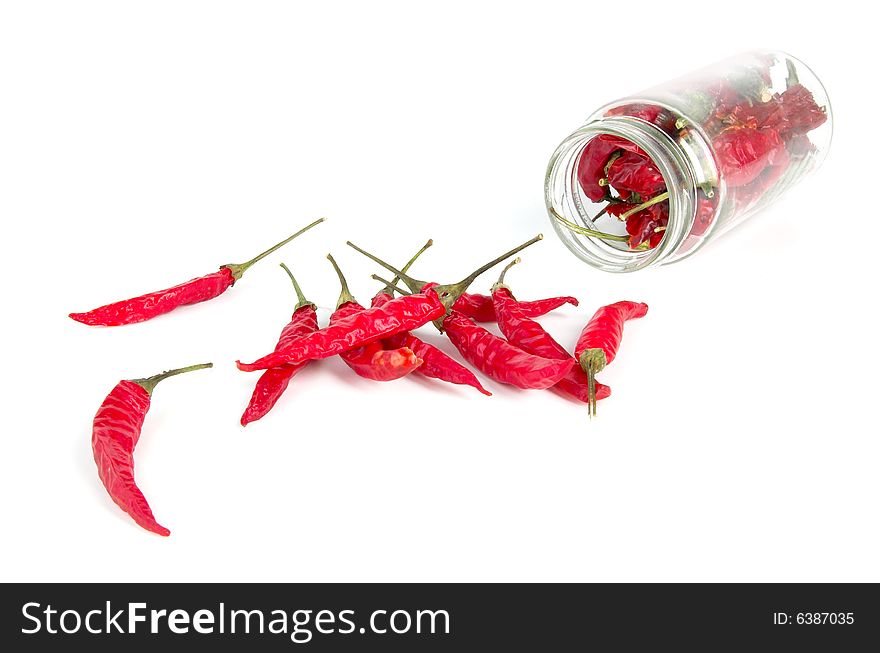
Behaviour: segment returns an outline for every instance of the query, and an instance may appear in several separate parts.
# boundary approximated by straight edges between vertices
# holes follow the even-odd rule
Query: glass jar
[[[825,90],[815,74],[800,61],[782,52],[756,51],[740,55],[602,107],[560,144],[551,158],[545,182],[545,200],[552,224],[568,248],[588,263],[605,271],[628,272],[681,260],[770,203],[816,168],[826,156],[832,133],[831,109]]]

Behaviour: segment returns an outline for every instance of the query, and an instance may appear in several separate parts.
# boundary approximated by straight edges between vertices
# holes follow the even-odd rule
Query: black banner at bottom
[[[554,650],[558,647],[599,645],[618,651],[644,646],[706,651],[741,646],[749,649],[852,650],[880,643],[880,596],[874,584],[7,584],[2,586],[0,643],[6,651],[51,650],[83,645],[90,651],[118,651],[141,642],[161,647],[163,652],[229,643],[245,650],[332,651],[380,649],[386,651],[472,650],[478,646],[524,650]]]

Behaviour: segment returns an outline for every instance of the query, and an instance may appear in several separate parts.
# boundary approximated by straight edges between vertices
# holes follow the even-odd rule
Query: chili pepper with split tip
[[[595,388],[595,375],[612,362],[616,355],[622,339],[624,323],[629,320],[643,317],[648,312],[648,306],[643,303],[628,301],[621,301],[598,309],[582,331],[575,347],[575,356],[589,381],[590,414],[595,416],[595,403],[597,394]]]
[[[425,342],[408,331],[394,335],[382,342],[388,348],[408,347],[424,362],[415,371],[428,378],[433,378],[450,383],[470,386],[487,396],[491,396],[491,392],[487,391],[472,372],[436,347]],[[373,307],[381,306],[392,300],[396,287],[396,277],[374,296],[372,303]],[[425,246],[401,269],[406,272],[415,260],[433,243],[430,239]]]
[[[348,316],[329,326],[299,340],[291,346],[263,357],[252,363],[235,362],[241,371],[255,371],[307,359],[326,358],[363,345],[392,336],[403,331],[410,331],[431,321],[438,322],[478,275],[540,240],[543,236],[539,235],[479,268],[460,282],[426,288],[423,292],[418,292],[427,283],[416,281],[404,273],[383,262],[379,263],[399,276],[411,289],[417,286],[411,295],[393,299],[382,306],[365,310]],[[347,244],[374,260],[380,260],[349,242]]]
[[[342,352],[340,356],[347,366],[361,377],[376,381],[389,381],[401,378],[417,369],[423,362],[411,349],[405,346],[387,349],[383,345],[383,340],[376,340],[365,345]],[[351,315],[366,312],[365,308],[357,302],[350,292],[346,279],[332,255],[328,254],[327,258],[331,263],[339,279],[341,290],[336,309],[329,319],[331,326]]]
[[[242,426],[262,418],[270,411],[287,388],[292,378],[311,361],[305,360],[298,363],[285,365],[264,371],[256,383],[252,396],[240,420]],[[290,321],[282,330],[275,348],[276,351],[286,346],[301,337],[317,331],[318,325],[315,304],[306,299],[298,283],[286,265],[280,264],[292,281],[298,300]]]
[[[68,316],[76,321],[92,326],[118,326],[142,322],[171,311],[178,307],[210,300],[220,295],[230,288],[244,273],[252,265],[323,221],[322,217],[245,263],[224,265],[217,271],[172,287],[133,298],[109,304],[84,313],[72,313]]]
[[[543,358],[574,361],[574,357],[539,324],[530,318],[520,309],[520,305],[504,281],[507,271],[514,265],[520,262],[519,257],[505,267],[491,291],[499,328],[510,343],[529,353]],[[548,389],[559,394],[589,404],[588,380],[584,371],[578,365],[573,365],[569,371],[555,384]],[[596,383],[596,400],[610,396],[610,387]]]
[[[91,444],[100,479],[113,501],[143,528],[163,536],[168,536],[171,532],[157,522],[145,497],[136,484],[134,476],[134,450],[140,436],[145,417],[150,407],[152,391],[158,383],[168,377],[187,372],[212,367],[211,362],[168,371],[148,378],[120,381],[103,401],[94,419]]]

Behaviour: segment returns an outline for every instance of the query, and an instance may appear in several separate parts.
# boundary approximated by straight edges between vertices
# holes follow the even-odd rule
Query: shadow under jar
[[[770,203],[820,165],[828,150],[832,132],[831,108],[822,83],[802,62],[782,52],[756,51],[733,57],[685,76],[602,107],[558,146],[550,161],[545,182],[545,200],[552,224],[567,247],[589,264],[605,271],[628,272],[681,260]]]

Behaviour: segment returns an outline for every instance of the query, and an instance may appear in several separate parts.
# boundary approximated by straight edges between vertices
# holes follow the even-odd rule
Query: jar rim
[[[658,127],[641,119],[629,116],[603,116],[582,126],[563,141],[551,157],[545,179],[545,200],[549,218],[555,230],[565,245],[577,255],[599,269],[614,272],[633,272],[660,263],[674,253],[691,231],[696,217],[696,181],[694,172],[674,141]],[[568,219],[575,217],[589,226],[593,222],[584,212],[571,185],[576,184],[576,166],[583,149],[590,140],[604,134],[625,138],[642,149],[657,167],[669,191],[669,220],[663,239],[656,247],[645,251],[635,251],[622,249],[600,239],[574,232],[554,217],[554,211]],[[560,184],[565,191],[557,198],[554,191]],[[570,207],[559,206],[561,198],[568,198]]]

